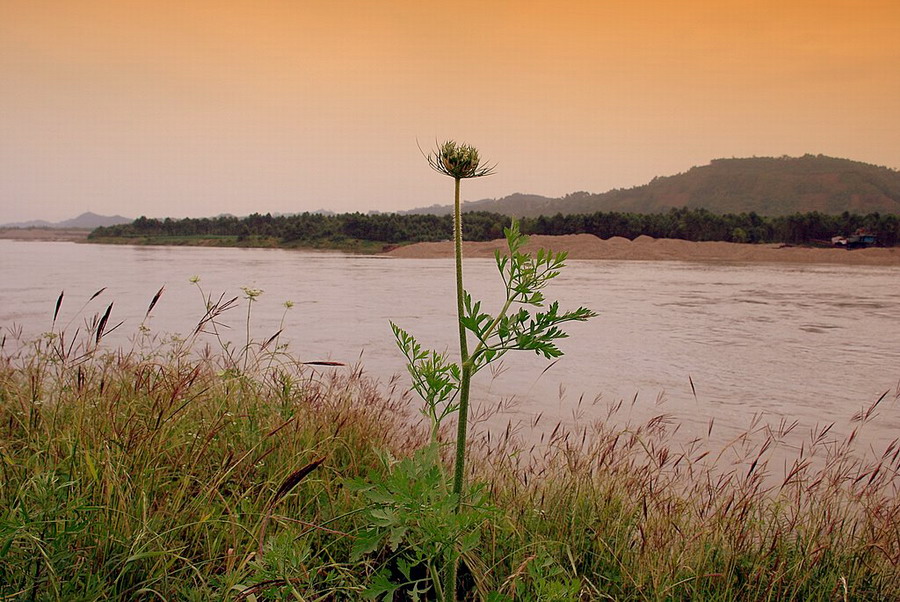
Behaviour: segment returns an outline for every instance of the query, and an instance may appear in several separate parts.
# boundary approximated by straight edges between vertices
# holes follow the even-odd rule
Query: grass
[[[353,548],[366,529],[371,500],[348,483],[376,479],[424,445],[431,433],[410,418],[410,400],[397,384],[372,382],[359,368],[307,366],[284,347],[249,341],[242,349],[223,349],[200,329],[187,337],[157,336],[140,329],[131,346],[107,349],[99,319],[75,339],[55,330],[31,342],[5,332],[0,357],[0,600],[363,600],[377,570],[400,559],[403,542],[354,557]],[[858,445],[866,424],[898,398],[899,392],[879,400],[856,417],[857,430],[840,440],[827,429],[809,433],[782,473],[768,464],[782,439],[797,434],[789,424],[757,428],[732,442],[727,456],[701,442],[676,446],[665,416],[641,425],[613,427],[613,418],[568,430],[558,427],[534,448],[511,427],[499,436],[484,431],[470,440],[469,481],[483,486],[493,508],[474,531],[475,544],[462,556],[459,596],[476,600],[886,600],[900,592],[900,447],[896,441],[877,451]],[[207,314],[201,322],[207,325],[223,318]]]
[[[360,239],[343,237],[309,240],[296,240],[284,243],[275,237],[255,235],[242,236],[232,235],[180,235],[176,236],[114,237],[91,237],[89,243],[125,245],[168,246],[238,247],[243,248],[270,248],[332,250],[363,254],[375,254],[400,245]]]

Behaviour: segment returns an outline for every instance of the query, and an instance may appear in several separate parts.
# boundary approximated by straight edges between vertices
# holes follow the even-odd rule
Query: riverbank
[[[326,239],[311,241],[292,241],[285,243],[274,237],[258,236],[234,236],[230,235],[212,236],[191,235],[187,236],[116,237],[91,237],[84,242],[96,244],[147,246],[189,246],[196,247],[296,249],[306,251],[337,251],[353,254],[371,255],[383,252],[387,245],[382,242],[343,238],[338,240]]]
[[[6,239],[30,241],[61,242],[85,242],[91,230],[87,229],[67,228],[0,228],[0,239]]]
[[[569,252],[569,259],[581,260],[699,261],[753,263],[822,263],[829,264],[900,266],[900,248],[872,248],[849,250],[830,248],[797,247],[775,244],[745,244],[722,242],[695,242],[672,239],[657,239],[642,235],[633,241],[618,236],[605,240],[589,234],[556,236],[532,235],[524,250],[532,252],[540,248]],[[395,248],[385,254],[405,258],[448,258],[453,256],[453,244],[449,241],[430,243],[418,243]],[[468,257],[493,257],[495,250],[505,250],[505,240],[497,240],[489,242],[464,242],[464,255]]]

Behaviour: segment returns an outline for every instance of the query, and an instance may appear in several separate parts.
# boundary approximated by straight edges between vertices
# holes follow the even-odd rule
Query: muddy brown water
[[[900,378],[900,267],[815,264],[659,261],[574,260],[547,291],[547,297],[559,299],[563,308],[590,307],[601,315],[587,323],[568,326],[570,336],[560,344],[567,355],[553,364],[531,354],[509,356],[498,374],[479,373],[474,398],[492,407],[512,399],[513,403],[483,429],[503,430],[508,422],[529,424],[542,415],[534,437],[560,423],[571,428],[607,419],[607,405],[625,401],[613,420],[641,422],[663,413],[680,427],[674,438],[684,441],[706,432],[711,419],[716,423],[711,443],[722,446],[752,424],[794,422],[803,434],[835,421],[834,436],[843,436],[855,426],[849,418],[887,392],[874,420],[859,433],[861,445],[877,451],[900,434],[900,403],[893,400]],[[251,311],[251,337],[264,340],[283,327],[282,338],[301,359],[361,363],[368,374],[385,382],[396,375],[405,380],[403,361],[391,338],[390,320],[416,335],[424,345],[452,352],[455,338],[453,268],[451,259],[412,259],[279,250],[112,246],[0,240],[0,327],[7,334],[19,327],[27,338],[49,330],[56,298],[65,291],[58,324],[72,332],[112,302],[111,323],[125,322],[104,344],[129,345],[155,292],[164,285],[166,289],[146,325],[155,333],[189,333],[203,313],[202,293],[189,280],[196,275],[204,292],[242,297],[242,285],[263,290]],[[501,285],[492,259],[473,258],[465,264],[467,286],[490,312],[500,304]],[[240,344],[245,338],[246,303],[225,315],[225,335]],[[106,291],[88,304],[91,295],[105,287]]]

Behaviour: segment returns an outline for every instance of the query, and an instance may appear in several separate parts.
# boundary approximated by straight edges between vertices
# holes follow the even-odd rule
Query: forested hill
[[[563,214],[588,214],[596,212],[655,213],[666,212],[673,208],[705,209],[716,214],[754,213],[771,217],[813,212],[835,215],[845,212],[866,214],[874,212],[900,214],[900,171],[845,159],[809,154],[801,157],[716,159],[706,166],[696,167],[677,175],[655,178],[648,184],[629,189],[617,189],[601,194],[578,192],[559,198],[517,194],[499,199],[491,199],[466,203],[464,211],[490,211],[518,217]],[[417,209],[413,213],[449,213],[448,206]]]

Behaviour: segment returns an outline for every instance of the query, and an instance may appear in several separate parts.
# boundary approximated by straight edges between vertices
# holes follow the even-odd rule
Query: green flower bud
[[[457,179],[473,178],[491,175],[495,169],[493,165],[481,166],[479,154],[476,148],[466,144],[459,144],[451,140],[443,143],[432,153],[427,156],[428,163],[435,171]]]

